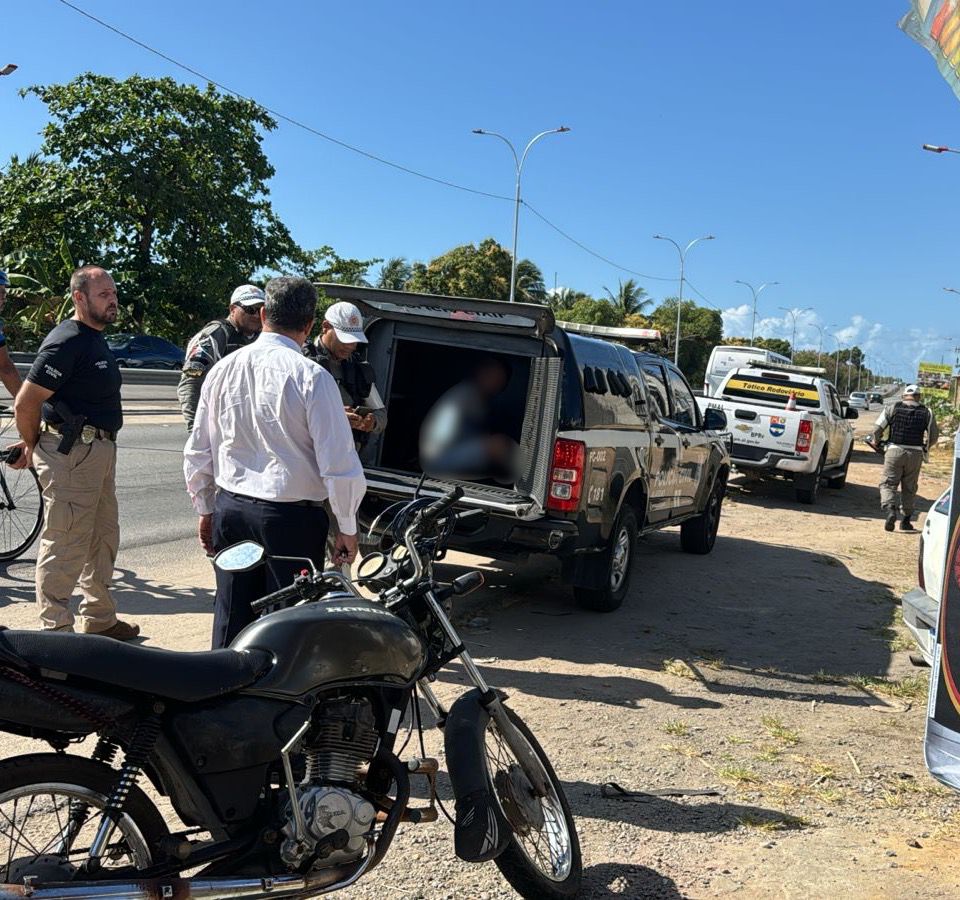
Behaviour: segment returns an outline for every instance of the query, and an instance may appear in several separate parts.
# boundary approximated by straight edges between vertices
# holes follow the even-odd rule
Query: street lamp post
[[[824,329],[824,327],[816,323],[813,324],[818,330],[820,338],[819,340],[818,349],[817,366],[819,369],[821,362]],[[828,325],[827,328],[835,326]]]
[[[752,284],[741,280],[736,280],[735,283],[741,284],[747,286],[751,291],[753,295],[752,323],[751,330],[750,343],[752,347],[755,336],[755,327],[757,311],[757,301],[759,296],[763,291],[767,287],[780,284],[777,282],[762,283],[759,288],[754,288]]]
[[[716,239],[713,235],[702,236],[691,241],[682,249],[677,242],[671,238],[656,234],[653,239],[665,240],[673,244],[677,250],[680,258],[680,272],[675,341],[674,364],[678,365],[680,338],[681,315],[683,294],[685,257],[688,251],[696,244],[703,241]]]
[[[956,153],[960,153],[960,150],[946,146],[940,145],[922,144],[922,149],[931,152],[941,154],[945,152]]]
[[[523,165],[529,151],[534,144],[547,135],[565,133],[571,130],[566,126],[561,126],[557,128],[544,131],[534,136],[527,144],[522,154],[518,156],[517,152],[512,142],[502,134],[481,129],[473,129],[474,134],[496,137],[506,143],[514,156],[516,171],[515,207],[513,231],[513,248],[511,272],[509,302],[514,302],[515,298],[519,215],[521,199],[521,178]]]
[[[837,345],[837,355],[836,360],[834,384],[838,387],[840,353],[843,345],[839,339],[835,334],[831,334]]]
[[[804,308],[798,311],[783,307],[779,307],[777,308],[788,313],[791,314],[793,326],[791,344],[791,362],[793,362],[795,357],[795,345],[796,337],[797,317],[805,312],[814,310],[810,307]]]

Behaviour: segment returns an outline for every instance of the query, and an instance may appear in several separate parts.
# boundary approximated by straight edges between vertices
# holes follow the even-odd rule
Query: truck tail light
[[[575,511],[578,507],[582,492],[585,467],[585,443],[561,438],[555,441],[547,502],[547,508],[555,511],[566,512]]]
[[[812,440],[812,433],[813,431],[812,422],[808,420],[800,420],[799,427],[795,448],[797,453],[806,453],[810,451]]]

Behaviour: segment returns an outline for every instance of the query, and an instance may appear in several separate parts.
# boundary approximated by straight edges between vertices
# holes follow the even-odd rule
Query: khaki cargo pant
[[[914,510],[919,478],[924,457],[923,450],[918,448],[889,447],[885,452],[884,458],[883,477],[880,483],[881,509],[896,513],[901,504],[898,503],[897,491],[899,486],[902,493],[902,512],[904,516],[911,516]]]
[[[116,467],[116,443],[107,439],[85,444],[78,440],[67,456],[55,450],[60,440],[59,435],[43,433],[34,451],[34,463],[42,489],[45,517],[36,566],[36,595],[43,629],[73,629],[75,619],[68,605],[78,582],[82,592],[77,629],[86,632],[102,632],[116,624],[116,606],[109,589],[119,545],[119,525],[115,483]]]

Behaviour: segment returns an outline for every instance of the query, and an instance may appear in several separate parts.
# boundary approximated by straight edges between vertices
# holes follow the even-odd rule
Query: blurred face
[[[80,320],[90,326],[101,330],[116,320],[118,312],[118,298],[115,284],[110,274],[104,270],[100,270],[88,280],[84,291],[73,291],[73,298]]]
[[[321,340],[331,356],[338,360],[343,361],[348,360],[357,349],[359,343],[355,342],[346,343],[338,338],[334,329],[328,322],[323,322],[322,326],[323,330]]]
[[[253,305],[238,305],[233,308],[237,311],[233,317],[234,324],[243,335],[250,336],[262,332],[261,312],[264,306],[263,302]]]

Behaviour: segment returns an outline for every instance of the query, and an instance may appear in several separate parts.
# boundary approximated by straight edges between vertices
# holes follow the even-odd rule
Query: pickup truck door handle
[[[681,442],[684,448],[685,448],[689,447],[691,442],[688,438],[685,437],[681,439]]]
[[[662,446],[664,442],[664,438],[659,434],[655,436],[654,441],[657,446]]]

